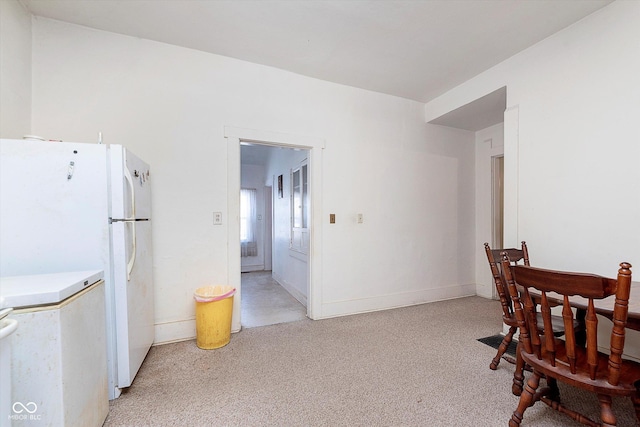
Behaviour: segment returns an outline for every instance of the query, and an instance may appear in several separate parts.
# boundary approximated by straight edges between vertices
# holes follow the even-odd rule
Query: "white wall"
[[[227,185],[239,178],[239,148],[224,139],[225,126],[309,136],[325,142],[312,148],[312,164],[323,170],[315,184],[314,237],[319,243],[312,256],[318,308],[315,319],[474,294],[474,147],[472,134],[424,124],[424,105],[417,102],[317,80],[263,66],[191,50],[39,18],[34,21],[33,48],[33,133],[69,141],[95,141],[100,131],[106,143],[122,143],[151,164],[153,177],[153,220],[157,342],[194,337],[192,290],[203,284],[233,282],[238,260],[230,250],[228,233],[237,219],[237,201],[227,194]],[[212,226],[213,211],[223,211],[223,226]],[[337,214],[337,224],[328,224],[329,212]],[[356,224],[355,214],[364,213],[364,224]]]
[[[265,258],[264,247],[265,225],[265,203],[264,178],[265,170],[264,166],[243,164],[241,167],[241,188],[256,189],[256,214],[259,219],[256,220],[256,232],[255,236],[258,248],[258,252],[257,256],[241,257],[241,268],[242,272],[264,270],[264,262]]]
[[[507,108],[517,107],[517,137],[505,140],[505,178],[517,191],[514,228],[505,230],[505,245],[515,245],[526,239],[537,265],[553,268],[589,271],[613,277],[621,260],[640,266],[640,169],[640,130],[635,119],[640,107],[640,25],[640,2],[617,1],[564,30],[469,81],[426,105],[426,119],[430,120],[497,88],[507,85]],[[507,155],[510,149],[515,155]]]
[[[476,252],[476,290],[478,295],[487,298],[492,298],[494,287],[493,279],[483,247],[485,241],[492,245],[492,223],[493,219],[492,198],[492,164],[493,158],[504,154],[504,125],[501,123],[476,132],[475,137],[476,150],[475,154],[476,186],[476,218],[476,240],[475,244]]]
[[[324,313],[329,315],[402,305],[475,294],[474,275],[474,151],[472,133],[428,124],[422,133],[411,126],[411,115],[407,110],[403,126],[389,126],[390,117],[364,122],[359,134],[355,134],[341,150],[327,142],[325,165],[332,165],[331,171],[325,171],[324,195],[326,220],[331,212],[336,214],[336,224],[324,226],[322,239],[332,245],[324,252],[323,291]],[[364,224],[356,224],[357,213],[364,213]]]
[[[30,134],[31,124],[31,54],[32,50],[31,23],[31,16],[18,1],[0,1],[0,137],[10,139],[20,139],[26,134]]]

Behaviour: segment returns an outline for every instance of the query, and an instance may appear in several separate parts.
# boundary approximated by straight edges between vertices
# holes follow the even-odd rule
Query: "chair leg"
[[[613,412],[611,407],[612,403],[612,397],[607,395],[598,395],[598,399],[600,404],[601,409],[601,413],[600,417],[602,422],[602,426],[610,427],[611,426],[615,427],[617,424],[615,415]]]
[[[512,338],[518,327],[513,326],[510,327],[508,332],[503,339],[499,347],[496,355],[492,361],[490,365],[490,370],[496,370],[500,362],[502,356],[506,351],[512,340]]]
[[[637,419],[640,424],[640,380],[634,383],[636,390],[635,396],[632,397],[632,399]]]
[[[517,427],[521,424],[525,410],[534,403],[534,396],[539,385],[541,376],[538,372],[534,371],[527,383],[520,397],[519,403],[517,408],[514,412],[509,423],[509,427]]]
[[[516,350],[516,367],[514,373],[512,388],[512,393],[517,396],[521,395],[523,389],[524,379],[524,371],[525,363],[521,356],[520,349],[521,344],[518,342]]]
[[[560,403],[560,392],[557,384],[557,380],[554,378],[546,378],[549,389],[549,392],[547,393],[547,397],[551,399],[553,401],[557,403]]]

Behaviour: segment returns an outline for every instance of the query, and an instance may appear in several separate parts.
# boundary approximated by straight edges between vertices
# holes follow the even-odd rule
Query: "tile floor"
[[[241,306],[241,323],[243,328],[248,328],[303,320],[306,316],[306,308],[273,279],[270,271],[259,271],[257,272],[242,273],[241,280],[242,301]]]

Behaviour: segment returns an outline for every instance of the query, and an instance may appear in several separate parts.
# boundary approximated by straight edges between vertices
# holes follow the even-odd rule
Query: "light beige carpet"
[[[119,398],[112,402],[105,426],[506,426],[518,400],[511,392],[513,365],[502,361],[497,371],[491,371],[488,366],[496,350],[476,340],[501,331],[500,302],[474,297],[318,321],[304,320],[291,323],[245,329],[233,335],[228,346],[215,350],[199,350],[193,341],[165,345],[152,348],[132,386]],[[526,411],[523,426],[578,426],[575,422],[540,403]],[[565,402],[575,407],[593,407],[592,414],[597,413],[597,402],[594,397],[562,387],[561,392]],[[619,417],[619,426],[637,426],[630,400],[614,400],[614,409]]]

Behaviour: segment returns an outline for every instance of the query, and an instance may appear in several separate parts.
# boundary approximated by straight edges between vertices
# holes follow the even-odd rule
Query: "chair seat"
[[[615,396],[633,396],[637,390],[634,383],[640,380],[640,363],[623,359],[620,371],[619,384],[614,386],[608,383],[608,364],[609,356],[598,351],[596,378],[592,380],[587,369],[587,353],[584,347],[576,347],[576,374],[566,374],[569,360],[566,354],[565,341],[555,338],[556,366],[547,361],[551,359],[543,345],[541,349],[542,360],[535,355],[522,350],[521,355],[525,362],[533,365],[542,373],[549,377],[555,378],[569,384],[578,385],[583,388],[596,393],[604,393]],[[560,362],[565,366],[559,366]]]

